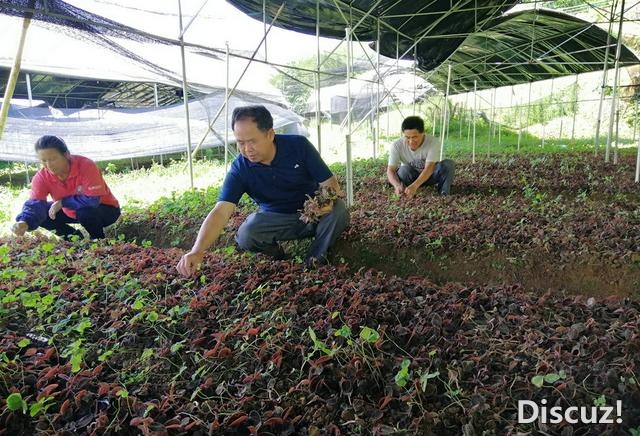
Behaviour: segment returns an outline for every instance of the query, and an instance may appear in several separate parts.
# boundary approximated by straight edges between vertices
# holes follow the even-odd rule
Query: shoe
[[[288,257],[287,256],[284,250],[280,245],[276,243],[262,250],[262,253],[273,258],[275,260],[284,260]]]
[[[313,257],[307,257],[304,262],[305,266],[305,269],[309,270],[313,270],[316,269],[321,266],[326,265],[328,264],[328,260],[324,257],[319,258]]]

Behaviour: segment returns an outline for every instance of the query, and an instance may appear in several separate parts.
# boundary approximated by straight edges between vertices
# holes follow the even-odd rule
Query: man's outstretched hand
[[[179,262],[176,267],[179,273],[185,276],[190,276],[196,272],[197,270],[201,268],[204,256],[204,253],[200,252],[196,252],[190,251],[181,257]]]

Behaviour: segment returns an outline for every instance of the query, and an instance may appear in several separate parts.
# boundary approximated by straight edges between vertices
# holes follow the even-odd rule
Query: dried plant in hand
[[[304,203],[301,213],[300,220],[306,223],[314,223],[319,221],[320,217],[326,213],[324,210],[336,200],[344,196],[343,192],[338,194],[334,188],[321,186],[319,190],[315,192],[314,197],[307,196],[308,198]]]

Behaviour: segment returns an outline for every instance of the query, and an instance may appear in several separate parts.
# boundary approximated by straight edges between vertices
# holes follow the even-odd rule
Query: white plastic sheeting
[[[0,160],[13,161],[36,161],[33,145],[41,135],[56,135],[64,139],[72,153],[84,155],[96,161],[102,161],[145,156],[185,152],[186,125],[183,104],[156,109],[88,109],[73,111],[53,109],[43,104],[31,107],[25,101],[12,104],[4,136],[0,145]],[[214,121],[224,104],[226,90],[220,90],[189,103],[191,136],[194,148],[204,139],[200,148],[210,148],[224,145],[225,134],[233,141],[233,132],[225,133],[225,126],[224,112]],[[301,117],[277,104],[248,93],[237,92],[229,99],[229,111],[238,106],[254,104],[264,104],[274,116],[274,126],[278,132],[306,134]]]

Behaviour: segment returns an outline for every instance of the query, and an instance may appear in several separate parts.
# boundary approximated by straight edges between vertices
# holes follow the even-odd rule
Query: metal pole
[[[495,86],[492,90],[491,103],[491,117],[490,121],[487,151],[487,158],[490,158],[490,154],[492,139],[495,134],[495,103],[496,89]]]
[[[225,170],[224,174],[226,175],[228,171],[229,151],[229,131],[230,127],[229,112],[229,100],[230,96],[229,87],[230,65],[229,46],[229,42],[225,40],[226,54],[226,71],[225,94],[225,123],[224,154]]]
[[[346,26],[345,31],[347,46],[347,81],[346,85],[347,91],[347,124],[346,147],[346,177],[347,199],[347,206],[353,206],[353,176],[352,172],[351,149],[351,94],[350,90],[351,72],[352,53],[351,38],[351,28]]]
[[[154,83],[154,107],[157,108],[159,107],[159,102],[158,87],[157,83]],[[160,165],[163,166],[163,155],[162,151],[159,155],[160,161]]]
[[[574,87],[574,109],[573,114],[572,127],[571,140],[573,141],[575,138],[575,129],[576,119],[578,104],[578,80],[579,76],[580,75],[576,74],[576,79]]]
[[[321,129],[322,125],[321,100],[321,77],[320,73],[321,65],[320,40],[320,11],[319,0],[316,0],[316,119],[317,143],[318,151],[321,155],[322,151]]]
[[[190,184],[191,189],[194,188],[192,155],[191,144],[190,119],[189,114],[188,89],[186,74],[186,66],[185,51],[183,31],[181,0],[178,0],[179,16],[180,38],[179,37],[181,56],[182,74],[183,98],[185,113],[186,128],[187,148],[187,156],[189,172]]]
[[[432,109],[432,135],[435,136],[436,132],[436,109],[434,106]]]
[[[619,77],[620,69],[619,65],[620,61],[622,45],[623,25],[625,2],[625,0],[622,0],[621,7],[617,39],[616,54],[614,68],[614,80],[612,97],[610,115],[608,135],[605,153],[605,162],[610,162],[610,155],[611,143],[613,136],[613,128],[615,120],[615,114],[618,103],[618,95]],[[618,139],[616,135],[616,143]]]
[[[473,125],[473,129],[472,152],[472,163],[475,163],[476,159],[476,130],[477,102],[477,80],[474,80],[474,110],[472,119]]]
[[[618,149],[619,127],[619,123],[620,113],[619,106],[616,110],[615,117],[615,142],[613,145],[613,163],[616,164],[618,163]]]
[[[30,74],[28,73],[25,74],[27,89],[29,104],[30,107],[33,107],[33,102],[32,89],[31,85]]]
[[[518,97],[518,104],[517,102],[518,112],[517,110],[518,116],[518,131],[517,148],[518,153],[520,150],[522,135],[523,124],[522,119],[522,99]]]
[[[541,147],[544,147],[546,138],[546,125],[547,121],[545,118],[544,112],[543,111],[542,118],[543,116],[542,123],[542,138]],[[550,105],[553,104],[554,78],[551,78],[550,102]]]
[[[468,124],[467,125],[467,131],[466,142],[470,141],[471,129],[471,124],[473,120],[473,113],[471,109],[469,109],[468,100],[467,100],[470,93],[468,92],[467,91],[465,98],[465,117]]]
[[[444,134],[445,130],[445,126],[447,122],[448,112],[448,101],[451,76],[452,66],[449,62],[448,67],[447,82],[443,105],[442,125],[442,129],[440,137],[440,162],[443,158],[444,148],[445,135]]]
[[[30,74],[26,72],[25,76],[26,80],[29,103],[29,107],[33,107],[32,91],[30,78]],[[28,163],[25,159],[24,163],[26,180],[27,186],[30,182],[30,177]]]
[[[13,65],[11,69],[5,90],[2,106],[0,110],[0,141],[3,135],[8,115],[10,104],[20,72],[22,55],[26,39],[27,32],[32,18],[32,12],[26,12],[23,20],[23,24],[20,38]],[[30,0],[28,8],[32,10],[35,6],[35,0]]]
[[[637,121],[638,113],[638,100],[636,97],[634,100],[634,115],[633,120],[634,118],[633,129],[633,135],[632,137],[634,142],[636,140],[638,119]]]
[[[637,154],[636,165],[635,178],[635,182],[638,183],[640,182],[640,139],[639,137],[637,144]]]
[[[529,128],[530,124],[530,120],[531,102],[532,82],[529,82],[528,97],[527,111],[526,122],[527,129]]]
[[[417,114],[416,113],[416,89],[417,85],[416,81],[417,73],[417,46],[418,45],[414,46],[414,53],[413,58],[414,56],[413,69],[413,115]]]
[[[266,0],[263,0],[262,4],[263,20],[263,34],[266,35],[267,33],[267,23],[266,16],[267,18],[266,9]],[[264,46],[264,58],[266,62],[268,60],[267,45],[267,40],[265,37]]]
[[[468,106],[468,93],[465,93],[465,96],[464,109],[461,108],[459,112],[459,137],[461,140],[462,136],[464,120],[464,115]]]
[[[376,87],[376,96],[377,102],[376,109],[376,131],[374,141],[373,154],[373,158],[375,159],[379,148],[380,138],[380,107],[382,103],[380,96],[380,82],[382,79],[380,73],[380,30],[380,21],[381,20],[377,19],[377,37],[376,44],[377,50],[376,63],[376,68],[378,72],[377,76]]]
[[[596,124],[596,131],[594,141],[594,155],[596,155],[599,147],[600,137],[600,131],[602,116],[602,112],[604,101],[604,95],[608,79],[608,64],[610,48],[611,35],[614,18],[615,9],[614,9],[617,2],[612,2],[610,15],[609,26],[607,34],[607,39],[605,51],[605,57],[603,69],[602,83],[600,93],[598,113]]]

